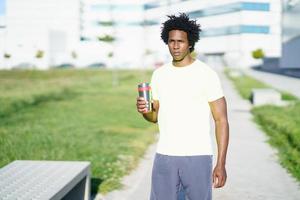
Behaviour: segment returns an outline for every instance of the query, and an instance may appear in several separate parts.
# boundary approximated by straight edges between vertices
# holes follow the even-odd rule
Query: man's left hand
[[[216,188],[220,188],[224,186],[226,182],[227,176],[227,175],[226,171],[225,166],[216,165],[216,166],[213,171],[213,187]]]

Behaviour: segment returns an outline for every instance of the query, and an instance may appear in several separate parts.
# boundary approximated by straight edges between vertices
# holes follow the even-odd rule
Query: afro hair
[[[168,42],[169,32],[173,30],[180,30],[186,32],[187,34],[188,39],[190,47],[190,52],[193,52],[195,43],[200,39],[199,34],[201,31],[200,26],[201,25],[196,23],[196,20],[190,20],[188,15],[184,13],[179,13],[179,16],[171,15],[166,16],[170,18],[162,24],[161,31],[161,39],[165,42],[163,43],[168,44]]]

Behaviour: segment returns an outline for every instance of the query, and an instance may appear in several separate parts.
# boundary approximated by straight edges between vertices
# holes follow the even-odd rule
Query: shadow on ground
[[[92,178],[91,181],[91,193],[93,194],[97,194],[99,191],[98,192],[100,184],[104,181],[103,180],[99,178]]]

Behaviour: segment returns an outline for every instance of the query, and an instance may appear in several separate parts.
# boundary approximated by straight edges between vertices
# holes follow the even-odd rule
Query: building
[[[196,19],[200,22],[202,31],[200,35],[200,40],[195,47],[195,51],[205,60],[215,62],[223,62],[224,65],[235,67],[247,67],[258,64],[261,60],[252,59],[252,51],[258,49],[262,49],[267,57],[279,57],[281,54],[281,4],[279,0],[267,0],[263,1],[255,0],[248,1],[226,0],[217,0],[213,1],[207,0],[177,0],[153,1],[149,0],[144,4],[145,12],[145,19],[147,26],[147,46],[152,53],[149,57],[152,62],[164,62],[169,58],[167,48],[160,39],[160,23],[166,19],[165,15],[170,14],[177,14],[180,12],[186,12],[192,19]]]
[[[300,1],[298,0],[284,0],[283,2],[282,29],[282,57],[280,60],[280,68],[285,69],[300,69],[300,57],[299,59],[300,51]]]
[[[11,68],[15,66],[35,66],[41,69],[45,69],[65,63],[69,63],[81,67],[87,66],[91,64],[103,64],[109,67],[129,67],[136,68],[144,64],[143,37],[143,2],[136,0],[125,1],[119,0],[46,0],[41,1],[37,0],[29,0],[25,1],[15,0],[2,0],[0,6],[0,53],[2,54],[0,62],[0,68]],[[114,42],[107,42],[107,36],[109,41],[112,37]],[[4,54],[10,55],[10,58],[4,58]]]
[[[135,68],[143,65],[143,30],[142,26],[143,18],[143,4],[137,0],[126,1],[116,0],[85,0],[82,13],[81,44],[80,56],[83,57],[82,64],[97,63],[97,62],[104,63],[107,67],[130,68]]]
[[[4,1],[0,1],[0,64],[2,67],[6,67],[4,65],[8,64],[7,63],[3,62],[8,59],[5,55],[10,56],[6,54],[5,51],[4,47],[6,34],[6,2]],[[1,70],[1,66],[0,67]]]
[[[211,62],[220,63],[235,67],[246,67],[259,64],[261,60],[252,59],[252,51],[261,48],[267,57],[279,57],[281,53],[281,5],[280,0],[267,0],[263,1],[257,0],[244,1],[230,0],[142,0],[59,0],[29,0],[25,1],[15,0],[2,0],[0,4],[0,54],[1,52],[0,68],[9,68],[24,63],[30,63],[44,69],[64,63],[71,63],[77,66],[87,66],[91,64],[100,63],[111,67],[128,68],[149,67],[158,66],[171,59],[167,47],[160,38],[161,23],[167,19],[166,15],[184,12],[190,15],[190,17],[199,21],[202,29],[200,41],[196,45],[195,50],[201,59]],[[5,58],[4,55],[10,55],[10,58]]]
[[[23,62],[41,69],[46,69],[52,66],[60,64],[63,62],[72,62],[72,53],[77,48],[80,40],[79,23],[80,4],[79,0],[62,0],[58,1],[50,0],[28,0],[24,1],[16,0],[2,0],[1,4],[5,5],[3,10],[5,21],[5,30],[0,32],[0,40],[2,41],[0,44],[1,57],[0,64],[0,68],[10,68],[14,66],[21,66]],[[3,56],[6,53],[12,56],[6,60]]]

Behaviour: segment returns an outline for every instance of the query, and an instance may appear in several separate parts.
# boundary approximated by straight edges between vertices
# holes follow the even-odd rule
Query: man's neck
[[[189,55],[187,55],[184,59],[179,61],[173,60],[172,62],[175,67],[184,67],[188,65],[189,65],[195,61],[196,60]]]

